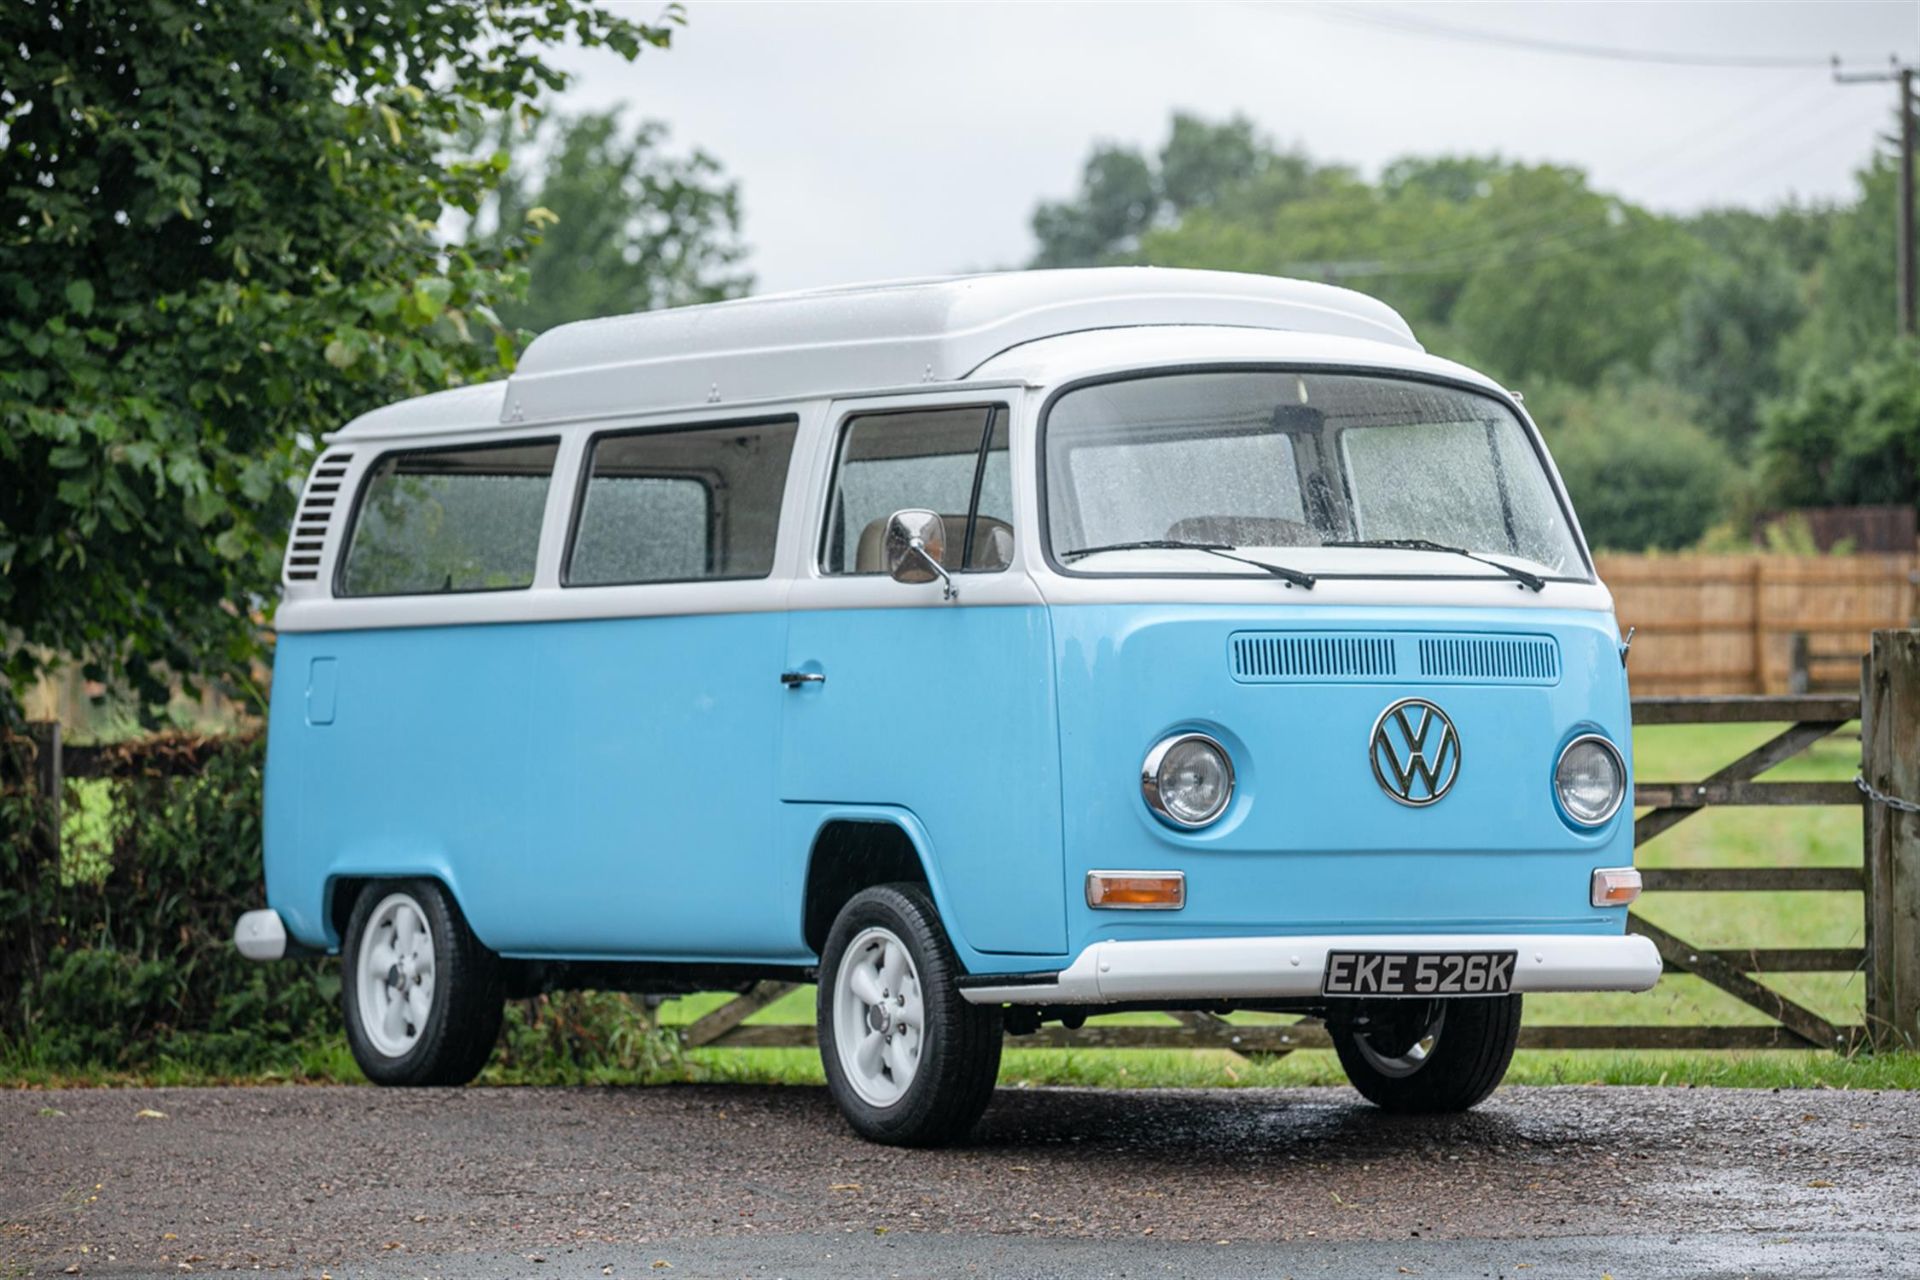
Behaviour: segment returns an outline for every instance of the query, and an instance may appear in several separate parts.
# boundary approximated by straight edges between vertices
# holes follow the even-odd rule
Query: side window
[[[888,517],[897,510],[922,507],[944,516],[949,536],[942,563],[951,571],[994,572],[1008,567],[1014,550],[1007,408],[1003,405],[871,413],[850,418],[843,428],[821,558],[822,569],[829,574],[873,574],[883,572],[884,529]]]
[[[568,587],[766,577],[771,572],[788,466],[797,431],[797,419],[603,435],[592,442],[565,579]]]
[[[380,458],[363,486],[339,580],[339,593],[346,596],[377,596],[519,589],[531,586],[557,444],[551,441],[389,453]]]

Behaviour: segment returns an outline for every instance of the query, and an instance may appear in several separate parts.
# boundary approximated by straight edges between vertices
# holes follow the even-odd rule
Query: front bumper
[[[1325,935],[1305,937],[1207,938],[1100,942],[1085,949],[1068,968],[1052,975],[1022,975],[997,984],[989,974],[967,981],[962,996],[975,1004],[1088,1005],[1146,1001],[1312,999],[1319,997],[1328,954],[1333,951],[1388,952],[1516,951],[1513,993],[1649,990],[1658,981],[1663,964],[1651,940],[1638,935],[1605,936],[1498,934],[1416,935]]]

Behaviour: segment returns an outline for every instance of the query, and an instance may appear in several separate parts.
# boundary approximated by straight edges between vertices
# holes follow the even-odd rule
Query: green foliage
[[[1038,268],[1095,265],[1134,243],[1151,222],[1159,203],[1155,177],[1149,162],[1132,148],[1105,145],[1096,147],[1083,168],[1079,192],[1072,201],[1042,204],[1033,213],[1032,226],[1041,246],[1032,263]]]
[[[685,1063],[677,1033],[661,1031],[638,998],[618,993],[582,991],[554,993],[508,1004],[502,1045],[493,1062],[491,1078],[513,1081],[594,1083],[618,1080],[661,1080],[685,1077]]]
[[[195,745],[162,739],[159,745],[127,749],[127,777],[93,785],[111,790],[113,817],[103,822],[112,843],[104,868],[97,850],[67,850],[56,863],[34,800],[15,790],[0,803],[0,1037],[47,1066],[89,1064],[129,1069],[171,1059],[231,1064],[240,1070],[282,1064],[295,1041],[337,1030],[338,975],[334,964],[297,960],[262,966],[240,958],[230,937],[236,914],[263,901],[260,864],[262,744],[249,738]],[[141,761],[157,761],[177,750],[205,761],[192,777],[158,778]],[[87,864],[71,875],[63,862],[77,857]]]
[[[1760,441],[1762,477],[1768,498],[1784,506],[1910,504],[1920,501],[1920,348],[1902,343],[1841,373],[1815,370],[1805,375],[1791,398],[1775,404],[1765,416]]]
[[[1920,400],[1914,399],[1916,352],[1895,347],[1893,270],[1897,168],[1887,139],[1859,172],[1857,200],[1841,207],[1789,205],[1764,213],[1716,209],[1682,219],[1658,214],[1592,188],[1579,170],[1478,156],[1407,157],[1386,165],[1377,181],[1273,147],[1240,119],[1217,125],[1179,115],[1158,158],[1124,147],[1096,147],[1075,198],[1036,209],[1037,265],[1133,262],[1321,279],[1376,295],[1406,316],[1428,348],[1523,386],[1554,445],[1593,541],[1618,548],[1683,547],[1710,529],[1746,528],[1758,500],[1787,505],[1915,502]]]
[[[520,140],[521,147],[540,146],[543,155],[537,180],[512,167],[502,181],[492,213],[493,229],[475,242],[509,253],[523,236],[539,234],[525,258],[529,283],[524,300],[501,304],[500,315],[508,324],[537,332],[576,319],[722,300],[747,293],[753,278],[739,266],[745,255],[738,184],[726,179],[719,163],[702,150],[682,158],[663,151],[668,128],[660,122],[643,122],[630,132],[622,127],[617,110],[560,120],[544,135]],[[498,126],[504,151],[513,143],[513,121]]]
[[[1591,545],[1597,549],[1628,551],[1681,549],[1696,544],[1721,513],[1738,474],[1724,447],[1695,423],[1691,402],[1659,384],[1637,383],[1589,394],[1544,391],[1533,399],[1547,424],[1546,438]]]
[[[1781,344],[1804,317],[1798,283],[1783,254],[1763,248],[1750,254],[1711,257],[1698,264],[1678,297],[1674,327],[1655,352],[1655,368],[1674,385],[1694,395],[1700,403],[1703,423],[1724,441],[1743,451],[1756,433],[1759,406],[1782,390],[1783,376],[1778,357]]]
[[[1517,166],[1493,158],[1445,157],[1395,162],[1377,186],[1336,170],[1317,170],[1311,182],[1289,187],[1280,198],[1256,181],[1223,196],[1215,205],[1153,230],[1139,241],[1138,261],[1324,279],[1370,292],[1398,308],[1438,352],[1473,361],[1506,377],[1591,386],[1612,368],[1644,368],[1673,319],[1670,280],[1683,267],[1690,242],[1683,231],[1663,219],[1591,190],[1579,172],[1551,166]]]
[[[503,175],[505,158],[450,159],[449,138],[471,113],[521,114],[564,79],[541,52],[564,40],[633,55],[668,42],[669,28],[616,18],[580,0],[509,0],[481,5],[431,0],[365,0],[350,6],[259,0],[157,0],[131,7],[63,0],[19,0],[0,11],[0,476],[0,610],[10,633],[4,676],[16,691],[54,653],[82,658],[89,677],[127,686],[147,705],[165,701],[168,671],[185,676],[243,670],[259,648],[252,614],[270,599],[296,478],[321,433],[387,400],[503,373],[519,340],[495,315],[521,284],[523,244],[449,250],[435,233],[446,211],[476,211]]]
[[[1896,342],[1896,299],[1895,268],[1898,185],[1897,153],[1884,144],[1856,174],[1858,197],[1853,204],[1834,211],[1827,247],[1805,276],[1808,319],[1790,338],[1784,357],[1790,369],[1812,373],[1839,373],[1860,362],[1883,354]]]
[[[1038,267],[1092,266],[1119,260],[1134,252],[1142,238],[1154,225],[1233,200],[1263,204],[1295,198],[1309,188],[1318,171],[1302,154],[1276,151],[1243,116],[1216,125],[1184,113],[1175,113],[1167,142],[1152,160],[1135,148],[1098,143],[1083,167],[1078,193],[1068,201],[1043,203],[1035,211],[1031,222],[1040,247],[1031,265]]]

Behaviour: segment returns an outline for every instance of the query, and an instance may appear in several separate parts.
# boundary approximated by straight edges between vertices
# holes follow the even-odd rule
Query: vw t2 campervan
[[[931,1144],[965,1133],[988,1103],[1004,1035],[1105,1010],[1261,1009],[1323,1018],[1352,1083],[1388,1109],[1457,1110],[1483,1099],[1509,1065],[1524,993],[1646,989],[1661,971],[1653,945],[1623,930],[1633,896],[1628,693],[1619,633],[1561,484],[1518,399],[1476,372],[1425,353],[1401,318],[1381,303],[1332,287],[1229,273],[1121,269],[976,276],[771,297],[564,325],[533,342],[513,377],[379,408],[330,436],[305,486],[286,558],[269,731],[264,852],[268,903],[237,926],[245,954],[340,953],[347,1034],[363,1070],[380,1084],[463,1083],[490,1055],[506,996],[566,985],[657,992],[737,987],[763,977],[818,980],[818,1038],[832,1092],[855,1130],[878,1141]]]

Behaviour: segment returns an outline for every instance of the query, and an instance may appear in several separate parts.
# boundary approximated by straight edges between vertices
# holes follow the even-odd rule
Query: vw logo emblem
[[[1408,698],[1388,706],[1375,723],[1370,738],[1370,756],[1373,774],[1379,786],[1395,801],[1415,808],[1431,805],[1445,796],[1457,778],[1461,756],[1460,742],[1453,723],[1437,705],[1422,699]]]

